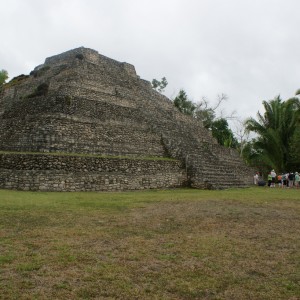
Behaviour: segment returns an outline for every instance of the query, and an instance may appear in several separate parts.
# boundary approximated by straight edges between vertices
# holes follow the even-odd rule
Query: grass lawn
[[[222,191],[178,190],[113,193],[49,193],[0,190],[0,299],[239,299],[273,299],[300,299],[300,190],[257,188],[235,189]]]

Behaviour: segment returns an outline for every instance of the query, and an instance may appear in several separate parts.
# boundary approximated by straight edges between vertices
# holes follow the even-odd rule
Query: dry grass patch
[[[0,191],[0,299],[273,299],[300,299],[300,246],[299,242],[300,230],[300,191],[288,190],[251,188],[243,190],[211,191],[183,190],[122,193],[40,193]]]

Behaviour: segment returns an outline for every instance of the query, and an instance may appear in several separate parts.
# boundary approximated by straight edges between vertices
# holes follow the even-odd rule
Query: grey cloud
[[[235,110],[243,117],[254,116],[261,107],[261,101],[270,99],[280,93],[284,99],[292,96],[299,87],[300,69],[298,61],[300,38],[298,31],[300,27],[300,19],[298,15],[300,4],[299,0],[191,0],[187,1],[179,0],[129,0],[125,1],[119,0],[63,0],[9,0],[3,5],[0,12],[2,45],[0,49],[0,69],[4,68],[13,76],[29,72],[37,65],[42,63],[46,57],[80,46],[90,47],[105,55],[118,60],[132,63],[141,77],[150,81],[154,78],[167,77],[169,84],[165,94],[170,97],[175,97],[180,88],[184,88],[195,102],[205,96],[213,102],[217,94],[226,93],[229,97],[227,109]]]

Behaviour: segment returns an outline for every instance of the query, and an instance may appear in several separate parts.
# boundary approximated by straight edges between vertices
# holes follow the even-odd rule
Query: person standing
[[[254,176],[254,184],[257,185],[258,185],[259,177],[258,173],[257,172]]]
[[[272,181],[271,171],[268,175],[268,186],[271,187]]]
[[[294,183],[294,175],[291,171],[288,176],[289,188],[292,188]]]
[[[271,187],[275,187],[276,171],[275,173],[274,168],[270,173],[272,178],[271,181]]]
[[[287,182],[286,187],[289,187],[289,177],[290,173],[288,171],[286,174],[286,178]]]
[[[298,190],[300,183],[300,177],[298,172],[295,172],[295,186]]]
[[[282,187],[282,176],[280,173],[277,178],[278,182],[278,187]]]
[[[282,182],[282,186],[280,187],[285,188],[286,186],[286,174],[284,173],[281,174],[282,178],[281,180]]]

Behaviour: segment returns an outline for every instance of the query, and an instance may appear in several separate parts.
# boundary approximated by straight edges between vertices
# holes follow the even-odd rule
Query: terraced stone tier
[[[110,59],[91,49],[81,47],[46,59],[44,64],[36,67],[30,75],[22,76],[5,85],[4,91],[0,96],[0,150],[6,151],[51,152],[120,155],[135,157],[151,156],[156,157],[169,157],[179,159],[188,175],[190,185],[199,188],[222,188],[232,186],[245,186],[252,183],[252,170],[246,167],[236,151],[221,147],[201,123],[179,112],[174,106],[171,100],[152,89],[150,82],[140,79],[132,65]]]

